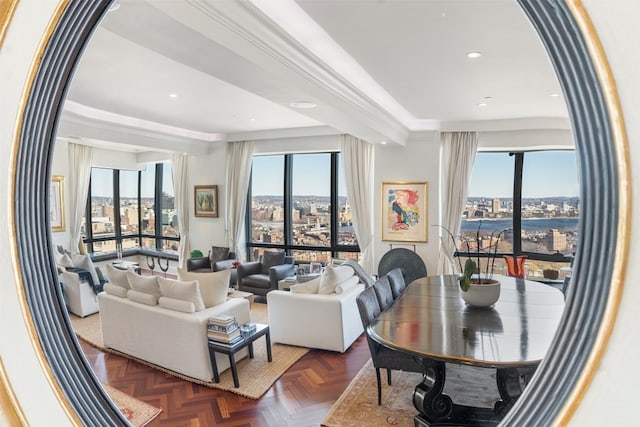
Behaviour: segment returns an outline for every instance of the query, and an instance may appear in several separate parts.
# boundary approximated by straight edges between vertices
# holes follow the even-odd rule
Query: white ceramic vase
[[[485,308],[493,306],[498,301],[500,294],[500,281],[492,279],[488,280],[484,279],[486,283],[470,283],[469,289],[465,292],[460,290],[461,297],[468,306],[472,307]]]

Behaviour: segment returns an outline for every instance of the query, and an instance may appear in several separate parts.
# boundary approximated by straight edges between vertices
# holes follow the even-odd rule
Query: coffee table
[[[272,357],[270,337],[269,326],[265,324],[256,324],[256,329],[249,333],[242,335],[242,339],[233,345],[229,345],[208,339],[208,345],[210,358],[215,382],[219,383],[220,379],[215,356],[216,352],[228,355],[235,387],[239,389],[239,383],[235,358],[235,354],[243,348],[248,347],[249,355],[250,359],[254,357],[253,346],[253,342],[265,335],[268,362],[272,362]]]

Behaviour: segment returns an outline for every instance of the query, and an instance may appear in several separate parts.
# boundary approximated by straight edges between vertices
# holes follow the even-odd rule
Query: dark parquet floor
[[[369,358],[369,350],[365,339],[361,336],[348,351],[342,354],[319,350],[312,350],[288,370],[272,387],[267,393],[257,400],[245,398],[232,393],[197,385],[177,378],[123,357],[101,351],[80,340],[85,355],[99,380],[151,405],[162,408],[162,413],[147,426],[152,427],[164,426],[179,427],[237,426],[250,427],[318,426],[333,404]]]

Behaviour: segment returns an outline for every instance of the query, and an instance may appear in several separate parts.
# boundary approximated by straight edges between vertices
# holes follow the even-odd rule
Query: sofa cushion
[[[231,274],[230,270],[225,270],[201,273],[189,272],[179,268],[178,271],[178,279],[184,281],[197,281],[199,284],[200,291],[205,308],[209,308],[221,304],[227,300],[229,286]]]
[[[187,301],[193,303],[195,311],[200,311],[205,309],[205,305],[201,293],[201,289],[198,281],[186,281],[169,279],[158,277],[158,281],[161,292],[161,296],[179,300]]]
[[[158,301],[158,297],[152,293],[148,293],[139,291],[133,289],[127,290],[127,298],[133,301],[144,304],[148,305],[153,306],[157,305]]]
[[[317,294],[318,292],[321,276],[312,279],[304,282],[295,284],[290,287],[290,292],[295,293],[313,294]]]
[[[162,307],[168,309],[188,313],[192,313],[196,312],[194,302],[184,300],[171,298],[165,296],[159,298],[158,304]]]
[[[127,271],[115,268],[112,264],[107,264],[106,267],[107,275],[110,284],[118,286],[123,288],[127,290],[131,288],[128,281],[127,275]]]
[[[157,276],[142,276],[138,274],[131,270],[128,270],[126,273],[129,284],[132,290],[139,292],[146,293],[154,296],[155,302],[153,305],[157,304],[157,300],[161,295]]]
[[[285,251],[264,251],[262,258],[262,274],[268,275],[270,267],[284,264],[285,256]]]
[[[355,275],[354,271],[351,267],[345,266],[328,265],[323,273],[320,277],[320,282],[318,292],[318,294],[329,294],[334,293],[337,286],[344,281]]]
[[[228,258],[229,256],[229,248],[227,247],[212,246],[210,251],[209,258],[211,263],[218,261],[224,260]]]
[[[341,294],[348,291],[357,286],[360,282],[360,281],[359,277],[354,275],[350,278],[338,284],[335,289],[335,293],[337,294]]]
[[[90,273],[93,281],[94,285],[99,285],[100,283],[99,277],[96,270],[94,265],[89,255],[73,254],[69,255],[73,263],[73,267],[84,269]]]
[[[129,289],[127,288],[110,283],[106,283],[103,288],[106,293],[123,298],[127,298],[127,293]]]

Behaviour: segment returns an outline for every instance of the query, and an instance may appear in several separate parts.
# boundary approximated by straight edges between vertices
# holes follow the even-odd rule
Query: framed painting
[[[194,188],[194,213],[196,217],[207,217],[218,218],[218,185],[196,185]]]
[[[427,235],[428,219],[427,214],[428,184],[424,182],[382,182],[382,222],[382,241],[427,242]]]
[[[49,197],[50,221],[52,232],[58,232],[65,231],[65,220],[64,197],[64,176],[54,175],[51,180]]]

